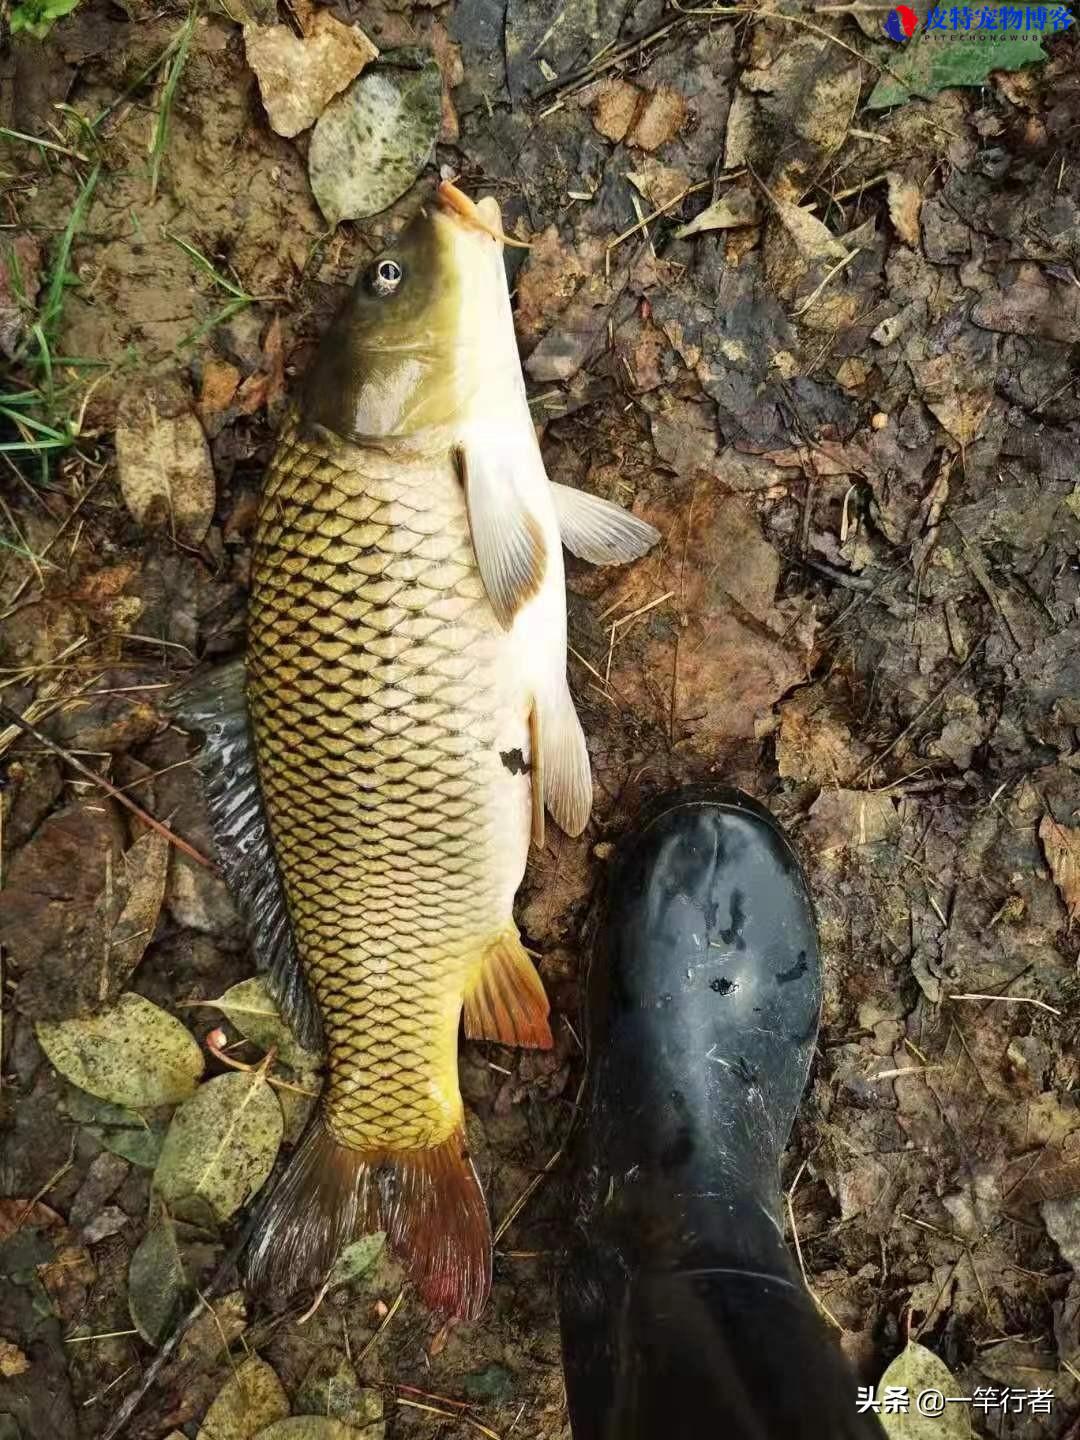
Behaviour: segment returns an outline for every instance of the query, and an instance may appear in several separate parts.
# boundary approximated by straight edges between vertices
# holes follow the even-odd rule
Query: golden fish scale
[[[457,1026],[466,975],[483,944],[507,917],[497,914],[494,820],[484,794],[494,737],[490,682],[496,625],[475,566],[462,497],[449,461],[397,465],[369,451],[299,438],[295,422],[286,427],[267,477],[256,526],[249,625],[248,691],[263,795],[302,963],[323,1017],[330,1066],[322,1113],[334,1138],[354,1148],[416,1148],[441,1143],[462,1121],[457,1079]]]

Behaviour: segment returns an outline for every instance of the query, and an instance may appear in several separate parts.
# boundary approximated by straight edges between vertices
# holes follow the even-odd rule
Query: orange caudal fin
[[[553,1041],[548,1019],[550,1007],[542,982],[512,923],[489,943],[478,971],[466,991],[464,1001],[464,1025],[466,1038],[492,1040],[503,1044],[550,1050]]]
[[[244,1260],[245,1279],[253,1292],[282,1297],[323,1284],[341,1250],[360,1235],[383,1229],[424,1301],[433,1308],[464,1319],[476,1319],[485,1304],[491,1281],[491,1233],[486,1204],[460,1129],[441,1145],[414,1151],[357,1151],[336,1142],[319,1117],[313,1119],[288,1169],[265,1203]]]

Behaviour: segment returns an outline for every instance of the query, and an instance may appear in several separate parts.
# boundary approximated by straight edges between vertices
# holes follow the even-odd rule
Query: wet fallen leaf
[[[342,1350],[330,1347],[319,1354],[311,1364],[295,1397],[295,1408],[299,1413],[328,1417],[360,1428],[366,1440],[380,1440],[384,1433],[383,1417],[384,1407],[382,1393],[377,1389],[360,1385],[355,1369]]]
[[[175,1221],[163,1212],[133,1253],[128,1270],[128,1306],[132,1321],[144,1340],[153,1345],[162,1343],[181,1316],[201,1276],[214,1261],[217,1250],[205,1235]]]
[[[322,1416],[308,1416],[304,1415],[278,1421],[257,1435],[254,1440],[368,1440],[368,1432],[334,1419]]]
[[[464,1394],[472,1401],[506,1403],[514,1393],[514,1377],[503,1365],[491,1364],[482,1370],[466,1374],[462,1378],[461,1383]]]
[[[378,50],[357,26],[344,25],[327,10],[318,10],[307,35],[298,38],[286,25],[245,25],[244,40],[247,59],[256,76],[264,106],[272,128],[282,136],[293,137],[314,124],[332,98],[341,92],[378,54]]]
[[[88,1093],[120,1105],[146,1108],[183,1101],[194,1092],[203,1070],[203,1056],[193,1037],[178,1020],[139,995],[126,992],[114,1007],[95,1016],[56,1022],[39,1022],[36,1028],[38,1040],[53,1066],[67,1079]]]
[[[899,830],[899,820],[894,803],[887,795],[846,789],[823,790],[810,809],[810,817],[804,833],[808,842],[821,852],[847,847],[858,847],[894,837]]]
[[[949,1370],[939,1358],[923,1346],[912,1342],[893,1361],[882,1376],[877,1389],[877,1394],[883,1394],[888,1386],[904,1387],[911,1400],[908,1412],[882,1413],[879,1418],[888,1440],[967,1440],[972,1435],[969,1409],[961,1404],[943,1404],[940,1413],[924,1416],[917,1411],[918,1396],[934,1392],[944,1397],[961,1393],[960,1388]]]
[[[706,231],[736,228],[756,224],[760,216],[760,205],[754,193],[745,187],[736,187],[710,205],[692,220],[675,232],[675,239],[684,239]]]
[[[283,1123],[280,1105],[271,1086],[259,1072],[238,1072],[218,1076],[208,1081],[176,1111],[166,1136],[154,1177],[155,1189],[176,1214],[198,1215],[205,1204],[219,1221],[228,1219],[266,1182],[282,1139]]]
[[[220,1009],[243,1036],[265,1052],[274,1047],[281,1062],[293,1069],[303,1071],[318,1069],[322,1056],[301,1046],[268,993],[262,977],[256,976],[235,984],[219,998],[209,1003]]]
[[[1039,826],[1039,834],[1054,880],[1071,920],[1080,919],[1080,827],[1062,825],[1050,815],[1044,815]]]
[[[1009,33],[1000,26],[954,37],[959,43],[941,43],[942,37],[921,26],[902,50],[889,52],[889,72],[882,74],[866,103],[867,109],[881,109],[901,104],[915,97],[931,97],[941,90],[961,86],[983,86],[992,72],[1013,71],[1046,58],[1040,33]],[[1007,7],[990,7],[1000,12]]]
[[[412,46],[386,52],[324,109],[311,137],[308,161],[311,187],[320,208],[330,223],[366,217],[382,211],[407,190],[432,153],[442,119],[442,83],[438,64],[429,52]]]
[[[206,1414],[195,1440],[252,1440],[260,1431],[289,1414],[289,1402],[278,1376],[267,1362],[253,1353],[237,1367],[221,1389]]]
[[[161,385],[132,393],[122,401],[118,413],[116,435],[117,468],[122,495],[133,518],[146,528],[167,528],[182,541],[196,546],[203,541],[213,516],[216,497],[215,476],[206,437],[182,390],[163,381]]]

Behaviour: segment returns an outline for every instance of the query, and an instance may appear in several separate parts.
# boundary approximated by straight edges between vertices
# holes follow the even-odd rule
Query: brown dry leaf
[[[516,289],[515,328],[526,353],[534,346],[572,299],[586,276],[586,268],[578,254],[561,241],[557,227],[553,223],[533,239],[528,258],[517,279]]]
[[[0,1202],[0,1244],[4,1243],[22,1229],[43,1231],[47,1235],[55,1235],[65,1230],[65,1221],[55,1210],[39,1201],[17,1198],[2,1198]]]
[[[230,406],[241,380],[241,371],[229,362],[213,358],[204,364],[198,404],[199,415],[204,423],[218,416]]]
[[[886,795],[847,789],[823,790],[810,810],[810,818],[804,833],[808,842],[819,852],[848,847],[858,847],[893,838],[899,833],[900,823],[894,802]]]
[[[975,374],[960,354],[948,352],[918,363],[912,361],[911,368],[918,388],[929,410],[953,439],[963,447],[975,441],[993,400],[992,378]]]
[[[202,543],[213,517],[217,484],[205,435],[185,392],[174,383],[166,381],[125,397],[118,410],[116,437],[117,468],[122,495],[133,518],[146,528],[169,528],[179,541],[194,545]]]
[[[0,1377],[10,1379],[26,1373],[30,1367],[30,1363],[24,1352],[16,1345],[0,1338]]]
[[[63,1019],[116,999],[133,967],[126,963],[135,949],[129,945],[113,956],[108,942],[124,901],[123,825],[111,800],[74,806],[48,816],[13,859],[0,898],[0,942],[7,946],[20,969],[19,1006],[35,1019]]]
[[[120,995],[152,939],[164,898],[169,860],[169,841],[155,832],[145,832],[128,850],[106,849],[89,864],[84,859],[76,871],[50,877],[47,872],[72,836],[99,828],[78,824],[79,816],[68,814],[48,819],[12,866],[12,875],[33,888],[22,890],[10,886],[0,907],[0,933],[26,968],[19,985],[20,1005],[26,1013],[40,1019],[62,1019],[110,1004]],[[100,890],[92,898],[84,892],[67,895],[62,892],[77,876],[90,889],[96,877]]]
[[[644,156],[637,171],[627,173],[627,178],[654,208],[658,209],[673,205],[685,193],[691,184],[689,175],[683,170],[665,165],[650,156]]]
[[[275,407],[285,394],[285,362],[283,330],[280,317],[275,315],[268,326],[263,339],[263,367],[268,379],[264,403],[272,419]]]
[[[776,748],[779,774],[783,777],[826,786],[842,785],[854,777],[869,754],[866,746],[854,739],[848,726],[832,713],[827,699],[816,685],[803,689],[779,707],[780,725]]]
[[[887,176],[887,198],[890,218],[899,237],[904,243],[914,248],[920,244],[920,221],[922,194],[919,185],[899,172],[890,170]]]
[[[243,1290],[236,1290],[212,1301],[184,1335],[178,1349],[178,1360],[183,1364],[198,1361],[215,1360],[243,1334],[247,1328],[246,1299]]]
[[[772,707],[786,692],[805,679],[808,645],[800,611],[781,612],[774,601],[780,562],[776,551],[763,537],[755,515],[740,497],[720,494],[705,483],[690,497],[682,494],[671,509],[650,508],[641,514],[660,529],[665,544],[651,556],[620,574],[597,607],[608,612],[605,628],[620,621],[611,650],[611,690],[623,705],[697,753],[715,759],[726,743],[759,737],[772,723]],[[605,674],[607,657],[588,657]]]
[[[72,593],[72,598],[92,607],[105,606],[117,597],[138,572],[136,566],[130,562],[123,562],[118,564],[104,567],[86,575]]]
[[[60,1318],[66,1323],[75,1319],[84,1309],[88,1290],[98,1278],[97,1271],[87,1251],[81,1245],[63,1244],[56,1249],[50,1261],[37,1267],[37,1276]]]
[[[313,125],[331,100],[344,89],[380,52],[357,26],[344,25],[327,10],[317,11],[307,35],[298,39],[286,25],[245,25],[244,38],[247,59],[258,81],[262,101],[272,128],[280,135],[291,138]]]
[[[627,138],[628,143],[646,151],[654,151],[674,138],[686,122],[689,112],[687,101],[681,92],[671,86],[661,85],[647,95]]]
[[[1062,825],[1050,815],[1044,815],[1039,826],[1039,836],[1056,885],[1067,910],[1070,920],[1080,919],[1080,827]]]
[[[603,82],[598,91],[593,106],[593,123],[598,132],[617,143],[625,138],[638,113],[642,100],[642,90],[620,78]]]
[[[756,224],[760,217],[760,206],[756,195],[747,188],[740,186],[731,189],[721,198],[715,201],[687,224],[681,227],[675,234],[675,239],[684,239],[706,231],[732,229]]]

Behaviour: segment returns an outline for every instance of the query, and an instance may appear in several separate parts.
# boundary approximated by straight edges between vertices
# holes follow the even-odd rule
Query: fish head
[[[359,444],[421,439],[428,434],[446,435],[462,428],[480,405],[499,405],[507,396],[507,385],[523,390],[503,258],[503,236],[499,204],[490,196],[475,203],[449,182],[440,184],[434,204],[422,210],[395,241],[365,266],[324,338],[306,379],[301,404],[304,419]]]

